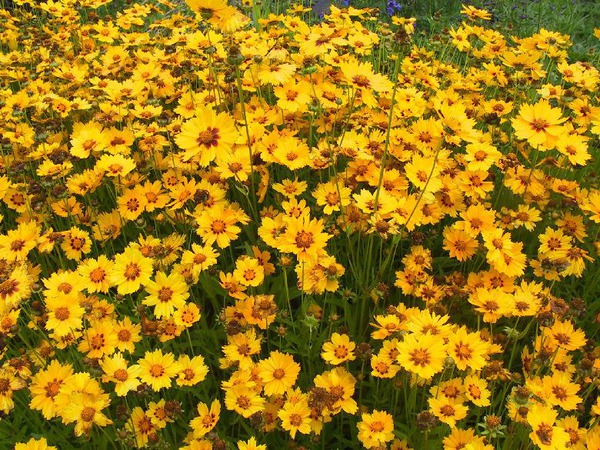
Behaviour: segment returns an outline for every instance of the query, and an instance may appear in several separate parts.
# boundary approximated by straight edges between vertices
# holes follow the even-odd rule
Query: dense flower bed
[[[189,0],[181,14],[166,0],[133,4],[114,14],[104,0],[64,0],[41,3],[20,1],[13,11],[0,12],[2,115],[0,274],[0,441],[18,449],[143,447],[200,449],[323,448],[565,449],[599,449],[598,266],[600,203],[597,156],[600,132],[599,73],[592,63],[568,59],[569,36],[545,30],[526,38],[508,37],[486,26],[487,12],[468,6],[462,26],[419,45],[413,43],[414,19],[394,17],[390,25],[378,23],[369,10],[334,8],[321,23],[308,24],[303,7],[260,19],[258,6],[243,2],[244,13],[222,0]]]

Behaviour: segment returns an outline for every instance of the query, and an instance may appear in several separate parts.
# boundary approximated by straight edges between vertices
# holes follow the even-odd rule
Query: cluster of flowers
[[[600,187],[592,164],[600,137],[599,72],[592,64],[568,60],[569,37],[545,30],[525,39],[510,38],[482,25],[490,16],[483,10],[464,6],[465,22],[425,48],[411,44],[415,20],[393,16],[391,25],[377,24],[368,10],[333,8],[323,22],[310,25],[301,18],[310,10],[297,6],[285,14],[251,19],[223,0],[187,0],[187,14],[178,14],[167,0],[131,4],[119,14],[107,14],[108,0],[49,0],[43,3],[14,0],[27,8],[0,12],[2,152],[0,160],[0,199],[3,203],[0,241],[0,409],[3,416],[27,417],[29,428],[13,433],[15,449],[59,448],[67,426],[82,443],[88,438],[99,448],[115,440],[130,448],[166,445],[188,449],[264,449],[269,445],[395,449],[424,448],[426,440],[445,449],[487,449],[534,444],[543,449],[600,449],[599,348],[594,341],[594,306],[576,296],[593,296],[600,215]],[[13,431],[8,420],[1,419],[0,429]]]

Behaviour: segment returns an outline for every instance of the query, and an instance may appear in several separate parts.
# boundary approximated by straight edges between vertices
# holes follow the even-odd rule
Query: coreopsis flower
[[[43,437],[37,438],[33,437],[24,443],[19,443],[15,444],[14,450],[58,450],[56,446],[48,445],[47,439]]]
[[[190,328],[192,325],[200,320],[201,316],[200,310],[198,306],[194,303],[189,302],[182,307],[175,311],[173,318],[175,325],[179,327]]]
[[[46,329],[54,333],[59,337],[65,336],[75,330],[80,330],[83,326],[83,317],[85,313],[85,309],[78,303],[76,296],[60,295],[56,296],[47,296],[45,301],[48,312],[48,318],[45,324]]]
[[[0,284],[0,314],[4,314],[14,307],[18,306],[22,300],[28,298],[31,293],[31,289],[33,282],[31,275],[29,273],[25,264],[19,264],[14,266],[14,268],[5,274],[3,280]]]
[[[543,387],[542,394],[543,398],[552,406],[559,406],[564,410],[569,411],[574,410],[577,406],[582,401],[581,397],[577,395],[580,389],[580,385],[573,383],[568,375],[558,372],[544,377],[543,376],[542,383]]]
[[[291,170],[297,170],[310,164],[310,150],[307,144],[303,141],[293,136],[282,136],[278,141],[272,154],[272,161],[285,166]]]
[[[535,104],[525,104],[521,106],[518,116],[512,119],[512,125],[515,132],[515,136],[519,139],[525,139],[532,147],[542,150],[547,150],[554,147],[559,137],[564,131],[562,124],[567,119],[562,117],[562,111],[558,108],[553,108],[546,100],[542,100]]]
[[[442,422],[447,424],[452,428],[456,427],[456,422],[461,420],[467,416],[468,408],[460,401],[451,399],[440,395],[438,398],[429,398],[428,402],[431,412]]]
[[[104,172],[109,177],[123,177],[130,173],[136,166],[134,160],[119,154],[113,155],[107,154],[103,154],[96,164],[96,168]]]
[[[339,182],[332,181],[325,183],[319,183],[312,194],[315,198],[319,206],[323,207],[323,212],[327,215],[331,215],[334,211],[339,211],[347,206],[351,204],[351,188],[345,187],[342,180],[338,181]]]
[[[569,436],[569,440],[568,447],[575,450],[585,450],[584,442],[586,441],[586,434],[589,436],[589,431],[587,434],[585,428],[581,427],[579,424],[578,418],[574,415],[571,415],[557,420],[556,423],[557,426],[563,428],[567,432]],[[593,443],[587,448],[592,447],[593,449]]]
[[[544,329],[544,333],[548,340],[548,344],[555,348],[558,347],[570,351],[574,351],[581,348],[585,345],[586,341],[585,333],[581,330],[575,328],[570,320],[565,320],[567,321],[556,320],[552,326]]]
[[[240,384],[236,384],[226,389],[225,398],[225,405],[228,410],[234,411],[243,417],[248,418],[254,414],[263,410],[265,402],[265,399],[256,392],[248,388],[249,387],[242,383]]]
[[[372,92],[381,92],[383,93],[391,91],[393,87],[393,83],[384,75],[375,73],[370,62],[360,62],[353,57],[348,61],[340,64],[340,68],[348,84],[361,93],[364,104],[370,107],[375,107],[377,102]]]
[[[206,404],[201,402],[197,406],[197,410],[198,416],[191,420],[190,425],[194,438],[201,438],[208,433],[214,428],[220,417],[221,405],[218,400],[214,400],[211,404],[209,408]]]
[[[9,230],[5,235],[0,235],[0,258],[9,262],[16,261],[22,261],[26,260],[28,253],[36,247],[38,238],[40,237],[40,230],[36,222],[23,222],[18,225],[16,229]]]
[[[358,438],[365,448],[379,448],[384,445],[393,440],[394,436],[393,432],[394,428],[394,423],[392,415],[384,411],[374,410],[372,414],[364,413],[361,416],[361,421],[357,424],[358,432]]]
[[[465,448],[469,448],[483,450],[491,450],[493,447],[485,445],[484,437],[476,436],[473,429],[468,429],[452,428],[450,434],[443,439],[444,450],[459,450]]]
[[[225,152],[229,152],[239,136],[234,120],[226,113],[220,113],[216,114],[214,110],[202,107],[196,110],[194,118],[190,119],[183,124],[181,128],[181,132],[176,136],[175,141],[178,146],[183,149],[182,160],[188,162],[192,160],[196,161],[200,166],[205,167],[215,160],[216,156]]]
[[[487,10],[479,9],[471,5],[466,5],[462,4],[461,14],[467,15],[470,19],[474,19],[491,20],[491,15]]]
[[[153,263],[151,258],[147,258],[138,250],[132,247],[127,247],[123,253],[119,254],[115,257],[115,263],[110,273],[110,281],[113,286],[117,286],[117,292],[122,295],[131,294],[149,283],[153,272]]]
[[[483,320],[488,323],[495,323],[501,317],[510,315],[512,312],[512,308],[515,298],[500,289],[493,289],[479,288],[469,296],[469,303],[475,306],[476,311],[483,314]]]
[[[356,358],[354,352],[356,344],[350,340],[349,336],[345,334],[333,333],[329,341],[327,341],[323,344],[321,356],[327,363],[334,365],[338,365],[348,361],[354,360]]]
[[[97,154],[106,149],[107,145],[106,135],[101,124],[93,121],[86,123],[75,123],[73,126],[73,130],[70,141],[71,145],[70,154],[76,157],[82,159],[89,157],[92,153]]]
[[[356,379],[352,374],[342,367],[336,367],[335,369],[316,376],[314,380],[315,387],[325,389],[328,393],[334,395],[335,401],[327,407],[333,415],[343,411],[349,414],[355,414],[358,409],[358,405],[352,397],[355,391]]]
[[[543,450],[566,448],[570,439],[568,433],[562,428],[555,425],[558,413],[550,407],[536,404],[529,408],[527,415],[527,423],[531,426],[532,430],[529,436],[534,444],[538,446]]]
[[[264,444],[258,444],[258,443],[255,437],[252,437],[246,441],[239,441],[237,442],[238,450],[267,450],[267,446]]]
[[[131,189],[127,189],[117,200],[119,214],[123,219],[130,220],[135,220],[143,213],[148,201],[146,196],[137,188]]]
[[[129,317],[125,317],[122,321],[115,322],[113,326],[113,331],[117,338],[116,346],[119,351],[132,353],[135,349],[135,344],[141,340],[141,325],[132,323],[131,319]]]
[[[260,352],[260,338],[257,336],[254,328],[250,328],[245,333],[238,333],[232,336],[228,336],[228,343],[221,348],[227,359],[233,362],[239,362],[240,367],[246,367],[252,363],[251,356]]]
[[[456,258],[459,261],[466,261],[474,256],[479,246],[479,242],[471,236],[473,235],[455,227],[446,227],[443,233],[444,239],[443,248],[449,252],[450,257]]]
[[[103,360],[100,361],[100,367],[104,373],[102,380],[103,383],[111,382],[115,382],[114,391],[119,396],[125,396],[128,392],[133,391],[140,385],[139,375],[141,371],[140,365],[135,364],[129,365],[121,353],[117,353],[111,356],[105,356]]]
[[[226,248],[232,241],[236,239],[241,231],[241,228],[236,225],[239,221],[239,214],[230,207],[225,206],[221,204],[217,204],[211,208],[207,208],[195,216],[198,227],[197,232],[202,238],[205,245],[211,245],[215,242],[219,248]]]
[[[179,371],[176,383],[180,386],[192,386],[204,380],[205,379],[209,369],[206,365],[202,356],[196,356],[192,358],[186,355],[180,355],[177,361],[179,365]]]
[[[264,269],[257,259],[245,255],[240,257],[236,261],[236,267],[233,273],[234,279],[244,286],[251,286],[255,287],[260,285],[264,280]]]
[[[447,315],[443,315],[441,316],[427,309],[411,314],[406,323],[406,329],[417,336],[427,334],[434,335],[438,335],[446,339],[452,333],[451,326],[448,322],[451,318]]]
[[[154,391],[158,391],[162,388],[167,388],[171,386],[172,379],[178,374],[180,367],[172,353],[164,353],[159,349],[152,352],[147,351],[144,355],[144,357],[139,359],[138,363],[141,369],[139,377],[141,381],[148,384]]]
[[[77,272],[82,279],[88,293],[94,293],[96,292],[107,293],[110,287],[109,279],[109,275],[115,262],[109,260],[105,255],[101,255],[96,259],[87,259],[78,265]]]
[[[140,407],[136,407],[132,410],[131,419],[127,421],[125,427],[134,434],[136,445],[141,448],[147,446],[149,441],[149,437],[155,434],[156,430],[155,426],[152,423],[150,416]]]
[[[425,335],[417,336],[409,333],[397,346],[398,352],[397,360],[398,364],[408,371],[416,374],[425,379],[430,378],[443,369],[444,361],[447,355],[445,341],[439,336],[435,335]]]
[[[294,386],[300,371],[300,365],[296,363],[291,355],[276,351],[272,351],[268,359],[263,360],[258,363],[259,371],[258,373],[264,384],[263,388],[265,395],[281,395]]]
[[[464,378],[463,383],[466,398],[477,406],[483,407],[488,406],[491,404],[490,400],[491,394],[486,381],[474,375],[470,375]]]
[[[370,362],[372,370],[370,374],[377,378],[393,378],[401,369],[400,365],[394,364],[395,358],[391,358],[379,354],[371,357]]]
[[[89,253],[91,250],[91,240],[87,232],[78,228],[74,227],[65,233],[64,237],[61,243],[61,248],[64,252],[66,257],[71,260],[79,261],[83,255]]]
[[[188,287],[182,275],[175,272],[168,274],[160,271],[156,273],[154,281],[149,281],[145,287],[146,291],[149,295],[142,300],[142,304],[149,306],[154,306],[154,315],[158,318],[170,318],[176,309],[182,308],[189,295]]]
[[[280,239],[277,247],[280,251],[295,254],[300,262],[306,262],[315,259],[320,253],[324,253],[324,250],[331,235],[324,232],[324,225],[322,221],[314,218],[312,219],[306,216],[302,216],[287,220],[287,227]]]
[[[0,411],[6,415],[10,413],[14,407],[13,393],[26,387],[27,386],[27,382],[18,376],[11,370],[3,368],[0,368],[0,386],[3,388],[0,392]]]
[[[84,352],[90,358],[100,358],[106,355],[110,355],[116,351],[118,338],[114,331],[114,323],[109,319],[104,319],[91,322],[89,327],[85,329],[82,339],[77,347],[80,352]]]
[[[299,432],[303,434],[309,434],[311,431],[311,418],[310,420],[311,409],[305,399],[304,401],[294,402],[287,401],[277,414],[282,422],[281,424],[283,429],[290,432],[292,439],[295,439],[296,434]]]
[[[98,396],[90,398],[81,394],[76,401],[70,402],[64,409],[62,413],[63,421],[67,423],[75,422],[75,426],[74,430],[75,436],[80,436],[84,434],[90,434],[94,425],[103,427],[114,423],[101,411],[109,406],[110,402],[108,396]]]
[[[280,183],[274,183],[272,186],[273,190],[281,194],[287,198],[296,197],[303,193],[307,188],[307,182],[296,179],[293,180],[287,179],[282,180]]]
[[[73,373],[73,367],[69,364],[62,365],[58,360],[52,360],[45,369],[40,370],[32,379],[29,388],[31,395],[30,408],[41,411],[44,418],[48,420],[57,416],[57,407],[55,399],[64,383]]]

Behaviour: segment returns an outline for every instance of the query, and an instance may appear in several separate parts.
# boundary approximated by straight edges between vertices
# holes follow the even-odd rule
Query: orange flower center
[[[273,372],[273,378],[277,379],[278,380],[282,379],[285,375],[285,371],[283,369],[279,368]]]
[[[384,424],[380,421],[374,421],[370,426],[372,432],[376,433],[381,432],[384,428]]]
[[[297,414],[291,414],[289,418],[290,424],[295,427],[299,427],[302,423],[302,419],[301,415]]]
[[[159,364],[155,364],[151,366],[150,370],[150,374],[154,377],[160,377],[164,374],[164,370],[165,371],[163,366]]]
[[[68,308],[66,307],[58,307],[55,311],[55,316],[57,320],[63,321],[67,320],[70,316],[70,312]]]
[[[226,228],[226,227],[225,223],[221,220],[215,220],[211,225],[211,229],[213,233],[218,234],[225,232]]]
[[[298,233],[295,240],[296,245],[298,248],[305,249],[309,248],[314,242],[314,239],[312,233],[304,232],[304,231]]]
[[[337,358],[342,359],[340,358],[345,358],[348,354],[348,349],[342,346],[340,346],[335,349],[334,353]]]
[[[127,371],[124,369],[117,369],[114,374],[114,378],[121,382],[125,381],[127,380],[129,376]]]
[[[90,272],[90,280],[95,283],[99,283],[105,280],[106,273],[102,268],[97,268]]]
[[[425,367],[430,363],[431,359],[429,352],[425,349],[417,349],[410,353],[410,360],[417,366]]]
[[[46,385],[45,387],[46,395],[47,397],[52,398],[56,396],[59,392],[61,384],[61,383],[56,380],[54,380]]]
[[[124,277],[128,280],[133,280],[137,278],[141,274],[141,270],[139,266],[135,263],[129,263],[126,267],[124,274]]]

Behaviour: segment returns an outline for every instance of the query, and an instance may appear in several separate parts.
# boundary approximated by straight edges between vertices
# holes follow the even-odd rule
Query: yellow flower
[[[119,294],[124,295],[135,292],[143,285],[148,285],[153,272],[153,264],[152,259],[143,256],[140,251],[129,246],[124,252],[115,257],[115,263],[110,273],[110,281],[113,286],[117,286],[117,290]]]
[[[295,439],[296,433],[299,432],[303,434],[309,434],[311,430],[310,422],[311,423],[310,417],[311,411],[306,401],[301,401],[294,403],[288,401],[278,413],[278,416],[281,420],[283,429],[290,432],[292,439]]]
[[[259,375],[264,383],[263,389],[266,395],[281,395],[293,387],[300,371],[300,365],[296,363],[291,355],[276,351],[272,351],[268,359],[260,361],[258,365],[259,369]]]
[[[519,139],[524,139],[535,148],[542,150],[548,150],[555,146],[558,139],[564,132],[562,125],[566,118],[561,117],[562,111],[558,108],[553,108],[546,100],[542,100],[533,105],[527,104],[522,105],[519,111],[519,115],[512,120],[512,124],[515,131],[515,136]]]
[[[26,260],[28,253],[37,246],[37,241],[40,235],[40,230],[38,226],[35,222],[25,222],[19,224],[17,228],[12,230],[9,230],[6,235],[0,235],[0,258],[9,262],[16,261],[22,261]]]
[[[201,166],[205,167],[215,160],[217,155],[230,151],[239,136],[233,120],[228,114],[224,113],[217,114],[211,109],[203,107],[196,110],[196,117],[185,122],[181,128],[181,132],[176,136],[175,141],[178,146],[183,150],[182,159],[185,163],[194,160]]]
[[[154,306],[154,315],[158,318],[168,318],[172,317],[175,310],[184,306],[186,300],[189,296],[188,287],[182,275],[178,273],[174,272],[168,275],[161,271],[156,273],[155,280],[147,283],[145,288],[149,295],[143,299],[142,304],[149,306]]]
[[[177,385],[182,386],[192,386],[204,380],[209,370],[204,361],[203,356],[196,356],[192,358],[186,355],[180,355],[177,362],[179,365],[179,370],[178,377],[176,380]]]
[[[140,374],[140,380],[150,386],[154,391],[158,391],[162,388],[167,388],[171,386],[171,379],[175,377],[178,373],[180,368],[179,364],[176,362],[173,354],[169,352],[165,354],[159,349],[152,352],[147,351],[143,358],[139,359],[138,362],[141,369]]]
[[[55,399],[64,383],[73,373],[73,367],[69,364],[62,365],[58,360],[52,360],[45,369],[39,371],[32,379],[29,388],[32,397],[29,407],[35,410],[40,410],[44,418],[48,420],[56,416],[58,410]]]
[[[17,443],[14,448],[14,450],[58,450],[56,446],[48,445],[47,438],[42,437],[38,439],[34,438],[29,439],[26,443]]]
[[[321,356],[327,363],[334,365],[338,365],[344,362],[354,360],[355,358],[354,351],[356,344],[350,340],[350,338],[345,334],[333,333],[330,340],[323,344]]]
[[[113,382],[115,383],[114,391],[119,396],[125,396],[128,392],[136,389],[140,385],[140,380],[138,379],[141,369],[139,365],[135,364],[128,366],[127,362],[121,353],[117,353],[112,356],[107,356],[100,362],[100,366],[105,375],[102,376],[102,383]]]
[[[442,338],[437,335],[425,335],[417,336],[410,334],[405,336],[403,341],[398,343],[397,347],[398,351],[397,361],[406,370],[416,374],[423,378],[430,378],[443,369],[444,361],[447,355],[446,347]]]
[[[394,439],[394,424],[392,415],[384,411],[374,410],[372,414],[363,413],[361,416],[361,421],[357,424],[358,432],[358,438],[365,448],[371,448],[375,447],[379,448]]]
[[[562,428],[555,425],[556,419],[559,414],[550,407],[536,404],[529,409],[527,416],[527,421],[532,428],[532,432],[529,435],[533,443],[538,446],[543,450],[560,449],[567,448],[567,444],[570,440],[567,432]]]
[[[258,286],[264,281],[264,269],[257,259],[247,256],[242,256],[236,260],[236,267],[233,273],[234,279],[242,285],[245,286]]]
[[[213,429],[218,421],[220,416],[221,406],[218,400],[214,400],[209,408],[205,403],[199,403],[197,407],[198,417],[194,418],[190,423],[194,438],[198,439],[202,437]]]
[[[306,216],[301,216],[297,218],[290,218],[287,222],[287,227],[285,232],[281,237],[280,241],[277,247],[280,251],[295,254],[300,262],[305,262],[314,260],[319,254],[323,253],[328,240],[332,236],[323,232],[324,228],[323,222],[318,219],[311,219]]]

